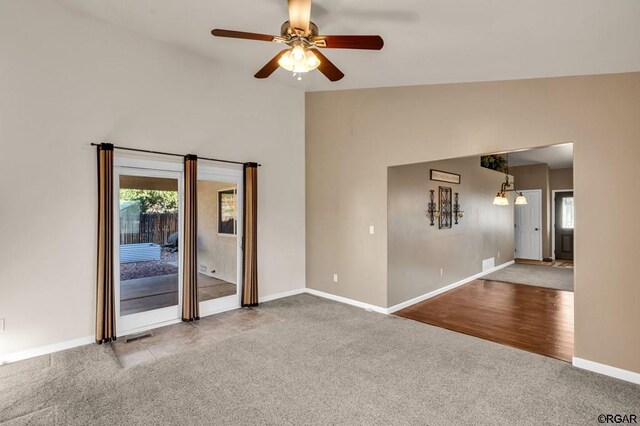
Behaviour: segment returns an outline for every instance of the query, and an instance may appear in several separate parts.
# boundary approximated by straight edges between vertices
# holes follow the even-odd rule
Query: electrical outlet
[[[4,318],[0,318],[0,332],[4,332],[5,330],[5,320]]]
[[[337,274],[333,274],[333,282],[338,282],[338,276]]]
[[[372,225],[370,225],[369,228],[369,234],[372,234],[372,236],[375,232],[374,226]]]
[[[442,268],[440,268],[440,276],[443,276],[444,272],[444,269]]]

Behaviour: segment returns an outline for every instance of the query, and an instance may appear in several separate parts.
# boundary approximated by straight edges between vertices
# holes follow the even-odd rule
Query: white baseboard
[[[599,363],[576,357],[573,357],[572,363],[574,367],[616,378],[622,380],[637,384],[640,384],[640,373],[638,373]]]
[[[387,309],[387,313],[393,313],[410,306],[433,297],[480,278],[486,275],[514,264],[514,261],[512,260],[480,273],[445,286],[428,293],[422,295],[401,303],[388,308]]]
[[[305,293],[307,289],[305,288],[300,288],[294,290],[278,293],[262,297],[259,297],[259,302],[261,303],[268,302],[274,300],[292,296],[300,294]]]
[[[390,314],[414,304],[425,300],[482,277],[483,276],[514,264],[513,260],[488,270],[438,289],[431,292],[393,306],[388,308],[385,308],[359,301],[309,288],[304,289],[304,292],[321,297],[332,300],[351,305],[372,311],[384,314]]]
[[[472,281],[497,270],[515,263],[511,261],[484,272],[446,286],[442,288],[402,303],[389,308],[384,308],[344,297],[331,294],[309,288],[302,288],[259,298],[261,303],[305,293],[354,306],[383,314],[390,314],[411,305]],[[95,343],[94,335],[66,341],[0,356],[0,365],[23,360],[64,350]],[[630,371],[576,357],[573,357],[573,366],[579,368],[637,384],[640,384],[640,373]],[[176,319],[176,323],[181,321]]]
[[[388,314],[388,310],[385,308],[351,299],[344,297],[332,294],[309,288],[306,288],[306,293],[320,297],[351,305],[372,311],[384,314]]]
[[[95,343],[94,335],[70,340],[17,352],[4,355],[0,355],[0,365],[19,361],[64,350]],[[275,294],[259,298],[260,303],[300,294],[305,292],[306,288],[302,288],[294,290]],[[134,334],[149,330],[182,322],[181,318],[161,323],[129,330],[126,334]],[[237,305],[230,307],[222,307],[218,309],[202,311],[200,316],[203,317],[235,309],[237,309]]]
[[[94,335],[75,339],[38,347],[5,355],[0,355],[0,365],[8,363],[15,362],[60,351],[90,344],[95,342]]]

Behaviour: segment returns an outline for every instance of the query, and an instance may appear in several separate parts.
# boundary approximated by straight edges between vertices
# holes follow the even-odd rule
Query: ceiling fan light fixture
[[[278,61],[279,66],[289,71],[293,71],[294,63],[293,59],[291,57],[291,50],[287,50],[281,57]]]
[[[295,73],[305,73],[316,69],[320,65],[320,61],[312,51],[306,50],[301,46],[296,46],[284,53],[278,61],[279,66],[288,71],[291,71]]]
[[[311,50],[307,50],[305,53],[306,57],[306,65],[309,71],[311,70],[315,70],[319,66],[321,61],[318,58]]]
[[[238,39],[251,40],[283,44],[287,46],[267,62],[253,77],[260,79],[264,79],[270,76],[280,67],[294,73],[294,77],[301,81],[301,74],[317,69],[331,82],[339,81],[345,76],[318,48],[327,49],[381,50],[385,43],[379,35],[320,35],[317,25],[311,21],[311,12],[312,0],[288,0],[289,19],[280,26],[280,35],[272,35],[242,31],[227,30],[216,28],[211,31],[212,36]]]
[[[293,47],[290,54],[293,61],[297,63],[301,62],[306,59],[305,49],[300,45],[298,44]]]

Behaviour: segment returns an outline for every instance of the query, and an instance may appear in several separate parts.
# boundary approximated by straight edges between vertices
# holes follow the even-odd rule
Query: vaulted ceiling
[[[547,164],[552,169],[568,168],[573,166],[573,143],[567,143],[565,144],[557,145],[541,148],[510,153],[508,157],[509,166],[519,166],[541,164]]]
[[[319,72],[311,72],[299,83],[285,70],[279,70],[263,84],[285,84],[309,91],[512,79],[640,71],[640,0],[415,0],[317,0],[313,2],[312,19],[324,34],[379,34],[386,40],[383,51],[325,50],[326,55],[347,75],[341,82],[329,83]],[[209,32],[214,27],[278,35],[280,26],[287,18],[287,0],[58,0],[61,4],[148,37],[190,50],[218,62],[225,61],[249,78],[283,47],[272,43],[214,38]]]

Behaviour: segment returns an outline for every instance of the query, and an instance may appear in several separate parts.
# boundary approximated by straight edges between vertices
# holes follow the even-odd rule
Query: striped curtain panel
[[[258,163],[246,163],[244,166],[244,229],[243,236],[244,240],[243,249],[243,270],[242,303],[242,307],[250,307],[258,305],[258,285],[257,262],[257,176]]]
[[[183,239],[183,284],[182,321],[192,321],[199,320],[199,307],[197,289],[197,156],[193,155],[186,155],[184,163],[185,188],[184,195],[184,229],[182,237]]]
[[[98,228],[96,300],[96,323],[95,338],[97,343],[101,344],[116,339],[115,309],[114,302],[113,255],[113,144],[102,143],[97,147],[98,173]]]

